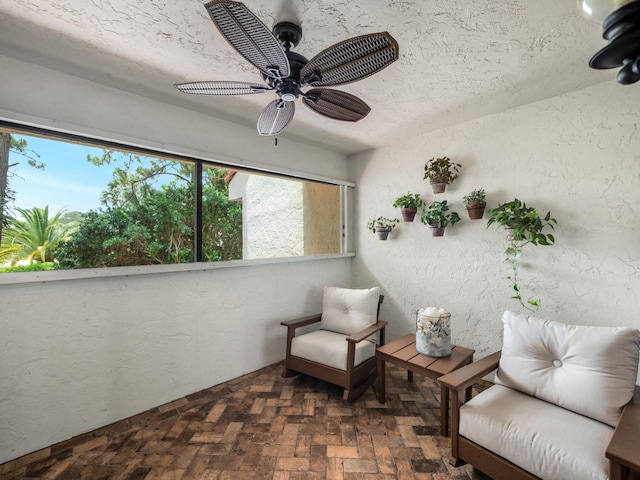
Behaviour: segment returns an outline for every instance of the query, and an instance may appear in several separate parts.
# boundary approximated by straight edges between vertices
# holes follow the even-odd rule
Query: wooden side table
[[[381,404],[386,402],[385,382],[385,363],[388,362],[408,370],[408,382],[413,382],[413,372],[421,374],[433,379],[436,379],[461,367],[473,362],[474,350],[463,347],[452,345],[452,351],[450,356],[437,358],[424,355],[417,352],[415,344],[416,339],[415,334],[408,334],[403,337],[376,349],[378,386],[378,400]],[[449,414],[449,389],[441,385],[441,435],[448,436]],[[468,397],[471,391],[466,391]]]

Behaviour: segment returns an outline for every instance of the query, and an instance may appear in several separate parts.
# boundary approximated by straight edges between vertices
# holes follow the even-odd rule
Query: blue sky
[[[84,212],[101,207],[99,198],[111,177],[112,167],[107,166],[99,167],[90,164],[86,159],[87,155],[102,155],[102,149],[33,137],[16,135],[16,138],[25,138],[28,143],[28,149],[37,152],[40,156],[39,160],[46,165],[44,170],[37,170],[27,164],[27,159],[14,153],[10,154],[10,163],[20,162],[10,170],[16,174],[10,180],[10,186],[16,193],[15,206],[28,209],[35,207],[43,208],[48,205],[50,217],[62,209]]]

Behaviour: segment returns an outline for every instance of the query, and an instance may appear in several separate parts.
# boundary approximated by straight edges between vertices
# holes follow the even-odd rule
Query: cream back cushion
[[[346,335],[351,335],[376,323],[377,319],[377,313],[380,291],[379,287],[367,289],[353,289],[325,286],[323,296],[323,308],[320,328]]]
[[[623,406],[632,399],[637,376],[640,342],[640,331],[629,327],[595,327],[570,325],[507,311],[503,314],[504,332],[503,348],[495,383],[512,388],[612,426],[616,425]]]

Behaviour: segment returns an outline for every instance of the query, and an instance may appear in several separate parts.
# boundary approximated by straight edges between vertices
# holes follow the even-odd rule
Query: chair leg
[[[294,371],[286,368],[284,368],[281,376],[283,377],[281,378],[288,378],[293,377],[299,375],[299,372]]]
[[[372,374],[362,383],[349,390],[350,389],[345,389],[343,395],[343,400],[351,402],[356,400],[373,384],[377,377],[377,374]]]
[[[386,386],[385,384],[386,380],[385,367],[385,363],[380,356],[377,356],[377,365],[378,387],[378,399],[379,403],[384,404],[386,401]]]

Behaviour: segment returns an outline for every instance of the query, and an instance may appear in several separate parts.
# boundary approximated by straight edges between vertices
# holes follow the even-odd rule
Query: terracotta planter
[[[466,208],[470,219],[474,220],[477,219],[482,219],[486,205],[486,202],[472,202],[468,204],[467,203]]]
[[[417,212],[417,208],[402,208],[401,211],[402,217],[404,222],[413,222],[416,214]]]
[[[446,188],[447,182],[440,179],[435,179],[430,181],[433,191],[434,194],[444,193]]]
[[[376,227],[376,232],[380,240],[387,240],[388,236],[391,231],[390,229],[382,227]]]
[[[445,231],[445,227],[439,227],[432,226],[428,227],[430,228],[432,235],[432,236],[436,237],[440,237],[444,236]]]

